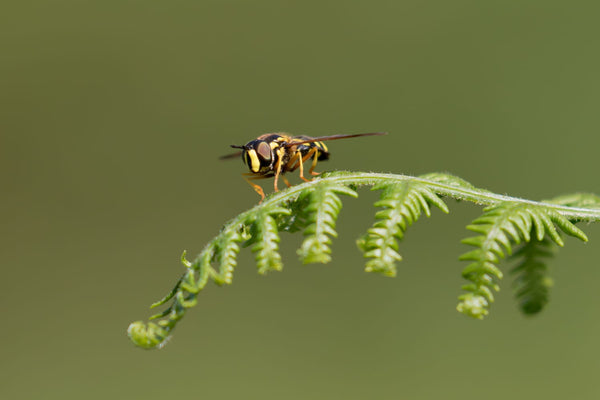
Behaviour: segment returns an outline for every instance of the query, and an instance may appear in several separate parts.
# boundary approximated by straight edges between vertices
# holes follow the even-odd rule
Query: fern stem
[[[503,202],[516,202],[525,204],[538,205],[553,209],[569,219],[575,219],[583,221],[596,221],[600,220],[600,209],[575,207],[571,207],[557,204],[535,201],[493,193],[486,190],[475,188],[468,188],[450,185],[423,178],[404,175],[377,173],[363,173],[353,172],[338,171],[325,174],[321,180],[329,180],[347,185],[352,184],[359,186],[408,181],[424,183],[440,195],[450,197],[455,199],[469,201],[481,205],[492,205]],[[305,184],[306,186],[313,182]]]
[[[482,189],[460,187],[442,183],[428,179],[406,175],[396,174],[338,171],[334,172],[325,172],[313,181],[300,184],[280,192],[276,192],[266,197],[264,201],[255,207],[271,207],[285,201],[293,200],[308,188],[320,182],[329,183],[337,183],[349,186],[372,186],[377,184],[396,183],[406,181],[417,182],[425,184],[434,190],[437,194],[459,200],[469,201],[479,205],[492,205],[503,202],[517,202],[525,204],[538,205],[555,210],[567,218],[585,221],[600,221],[600,209],[592,208],[573,207],[557,204],[535,201],[493,193]],[[234,223],[253,211],[249,210],[235,218],[229,223]]]

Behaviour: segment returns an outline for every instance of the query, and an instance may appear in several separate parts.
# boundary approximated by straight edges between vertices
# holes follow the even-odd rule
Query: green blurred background
[[[550,266],[556,283],[549,308],[536,318],[523,318],[513,301],[508,276],[488,319],[482,322],[468,319],[454,310],[461,283],[464,226],[481,211],[477,206],[450,201],[451,215],[437,213],[411,227],[401,249],[404,258],[396,279],[366,274],[354,241],[372,223],[374,194],[362,189],[360,199],[345,199],[331,265],[301,266],[295,254],[301,235],[283,235],[284,272],[257,276],[251,253],[242,251],[233,285],[222,289],[210,284],[161,352],[136,349],[124,335],[129,322],[149,317],[148,305],[169,291],[183,270],[178,259],[183,248],[196,255],[225,221],[257,203],[258,197],[241,178],[242,162],[218,162],[217,157],[264,132],[283,131],[307,135],[388,131],[390,136],[331,142],[332,159],[319,168],[416,174],[446,170],[496,192],[537,199],[575,191],[600,192],[597,173],[600,119],[600,27],[598,2],[528,1],[103,1],[4,2],[0,7],[0,89],[1,268],[0,399],[210,398],[215,399],[421,399],[504,398],[595,399],[600,398],[599,292],[600,228],[585,227],[592,243],[585,245],[571,239]]]

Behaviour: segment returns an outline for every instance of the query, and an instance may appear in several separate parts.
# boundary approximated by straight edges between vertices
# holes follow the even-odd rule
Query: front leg
[[[258,185],[250,181],[254,180],[265,179],[268,177],[262,176],[255,176],[254,174],[250,173],[245,173],[243,174],[242,174],[247,183],[249,183],[252,187],[261,197],[259,204],[265,199],[265,195],[263,189]],[[244,176],[249,176],[247,175],[251,175],[250,177],[246,177]]]

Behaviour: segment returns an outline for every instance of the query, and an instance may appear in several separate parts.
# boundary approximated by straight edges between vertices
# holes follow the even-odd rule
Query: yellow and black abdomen
[[[317,147],[318,151],[318,161],[323,161],[329,159],[329,152],[327,147],[323,142],[319,141],[319,142],[310,143],[313,145],[310,147]]]
[[[329,153],[328,148],[324,142],[320,141],[309,143],[304,143],[298,146],[298,150],[304,155],[308,154],[308,152],[316,148],[317,152],[316,151],[318,161],[323,161],[329,159]],[[305,140],[309,140],[313,138],[307,136],[296,136],[292,139]]]
[[[309,151],[313,151],[316,149],[315,155],[314,155],[309,158],[313,160],[316,155],[318,161],[323,161],[329,159],[329,153],[326,145],[321,142],[314,142],[312,143],[308,143],[302,144],[297,146],[297,150],[304,156],[308,155]]]

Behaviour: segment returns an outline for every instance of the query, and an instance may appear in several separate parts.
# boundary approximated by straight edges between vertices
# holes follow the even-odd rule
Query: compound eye
[[[270,161],[271,159],[271,148],[267,143],[263,141],[264,142],[260,142],[256,148],[256,151],[260,158],[266,161]]]

